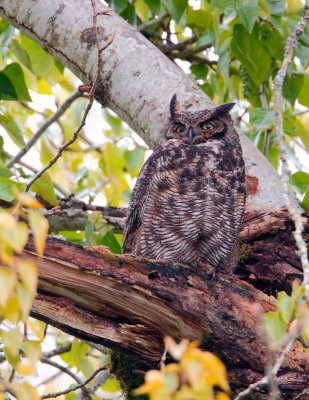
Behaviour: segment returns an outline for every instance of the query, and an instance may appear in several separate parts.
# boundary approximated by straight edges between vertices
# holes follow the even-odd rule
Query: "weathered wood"
[[[267,233],[266,215],[251,217],[255,224],[260,225],[260,230],[251,226],[248,232],[250,251],[246,261],[241,264],[241,273],[259,289],[235,277],[218,274],[210,280],[207,271],[195,269],[184,265],[114,255],[108,252],[102,253],[53,238],[48,239],[43,258],[37,257],[30,239],[23,256],[35,261],[39,267],[39,293],[34,303],[32,315],[81,338],[138,354],[150,364],[157,363],[163,351],[163,335],[170,335],[177,339],[185,337],[201,340],[203,346],[219,355],[229,368],[232,387],[236,389],[243,388],[263,375],[267,359],[267,352],[260,334],[260,318],[263,312],[275,309],[275,299],[258,289],[273,293],[267,285],[272,286],[271,271],[276,272],[276,291],[285,287],[290,269],[300,275],[300,265],[293,248],[293,240],[286,226],[292,227],[284,211],[282,216],[271,216],[272,226],[271,234]],[[296,346],[287,357],[278,378],[282,392],[289,398],[305,389],[309,384],[309,358],[300,347]]]

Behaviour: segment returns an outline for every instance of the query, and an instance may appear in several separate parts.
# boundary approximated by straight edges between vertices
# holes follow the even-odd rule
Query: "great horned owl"
[[[125,230],[123,252],[155,259],[161,259],[201,266],[207,264],[214,269],[225,270],[233,265],[234,261],[233,257],[245,204],[245,170],[239,138],[228,113],[234,104],[224,104],[212,109],[193,112],[182,111],[174,94],[170,104],[170,121],[165,134],[165,142],[157,148],[143,166],[132,194]]]

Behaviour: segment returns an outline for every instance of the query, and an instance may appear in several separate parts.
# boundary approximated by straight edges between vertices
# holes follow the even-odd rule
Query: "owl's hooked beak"
[[[194,131],[192,127],[190,127],[188,133],[188,137],[190,142],[192,142],[195,136]]]

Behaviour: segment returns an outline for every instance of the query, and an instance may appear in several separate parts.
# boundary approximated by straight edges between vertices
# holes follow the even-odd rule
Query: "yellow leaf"
[[[181,367],[187,375],[190,382],[193,387],[198,389],[202,387],[205,383],[209,384],[213,386],[218,386],[227,391],[229,388],[227,380],[227,375],[226,370],[224,365],[219,358],[212,354],[212,353],[195,348],[194,348],[187,351],[185,355],[180,361]]]
[[[23,249],[27,241],[28,237],[28,229],[27,225],[23,222],[18,222],[16,227],[12,228],[3,230],[3,238],[12,249],[17,252],[20,253]]]
[[[1,307],[5,307],[9,298],[11,295],[15,287],[17,280],[16,274],[11,270],[2,268],[0,268],[0,305]]]
[[[175,360],[179,360],[183,355],[188,347],[189,343],[189,340],[187,339],[183,339],[178,345],[174,340],[174,339],[168,336],[164,338],[165,345],[168,351],[172,356]]]
[[[24,207],[33,208],[43,208],[43,205],[34,197],[28,193],[20,193],[19,191],[15,190],[13,193],[18,200]]]
[[[134,395],[144,394],[148,393],[152,399],[151,394],[158,392],[164,391],[164,378],[163,374],[159,371],[155,370],[150,370],[146,372],[145,377],[145,383],[141,386],[133,391]],[[165,398],[163,396],[162,400]]]
[[[35,246],[38,254],[41,256],[43,255],[45,244],[46,238],[48,231],[49,225],[47,220],[41,213],[37,212],[30,212],[29,215],[29,222],[32,232],[34,236]]]
[[[14,217],[6,212],[2,211],[4,212],[0,212],[0,225],[1,229],[5,228],[6,229],[13,229],[15,228],[17,223]]]
[[[43,340],[44,333],[46,328],[46,323],[43,322],[35,319],[30,318],[28,322],[28,324],[30,327],[34,335],[41,341]]]
[[[230,397],[225,393],[221,392],[216,395],[216,400],[230,400]]]
[[[16,266],[20,276],[21,281],[25,284],[30,291],[35,295],[36,293],[38,278],[38,274],[37,267],[31,260],[25,260],[17,262]]]
[[[15,369],[16,369],[17,372],[22,375],[33,375],[37,373],[37,371],[34,365],[30,360],[24,359],[20,362],[19,362]]]
[[[37,361],[41,358],[41,342],[39,341],[32,341],[28,340],[30,341],[25,341],[22,345],[22,350],[23,348],[25,354],[27,357],[31,362],[31,363],[35,363]]]
[[[20,304],[20,310],[22,314],[23,319],[28,317],[28,316],[30,312],[35,295],[24,283],[18,282],[17,287],[17,293],[19,298]]]
[[[17,387],[17,399],[20,400],[40,400],[40,397],[37,392],[35,388],[27,382],[21,382]]]
[[[3,319],[7,319],[14,323],[17,323],[19,319],[20,314],[19,309],[19,301],[18,297],[14,292],[9,298],[7,302],[3,308],[1,308],[1,311]]]
[[[20,328],[14,328],[7,331],[1,331],[1,334],[2,342],[5,346],[5,349],[9,352],[12,357],[16,357],[19,356],[19,351],[22,340],[22,335],[19,329]]]

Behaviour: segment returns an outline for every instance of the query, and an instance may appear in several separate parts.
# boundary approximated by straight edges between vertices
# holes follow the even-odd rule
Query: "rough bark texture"
[[[226,364],[230,372],[230,380],[234,390],[239,390],[263,376],[268,355],[260,333],[260,318],[263,313],[275,308],[274,298],[268,294],[285,289],[289,290],[293,278],[301,275],[300,263],[293,249],[292,225],[283,209],[280,214],[266,215],[247,215],[241,233],[242,247],[238,271],[239,277],[218,274],[212,281],[204,270],[191,268],[184,265],[114,255],[108,252],[97,252],[53,238],[48,239],[44,257],[37,258],[32,241],[28,243],[24,256],[35,261],[39,267],[39,292],[33,307],[32,315],[60,328],[69,333],[90,341],[102,343],[112,347],[136,353],[150,365],[157,364],[163,351],[162,339],[165,334],[179,339],[184,337],[201,340],[203,346],[219,355]],[[309,385],[309,357],[297,344],[286,359],[277,379],[284,398],[293,398]],[[263,398],[263,394],[259,393],[254,398]],[[248,279],[251,285],[238,278]]]
[[[104,52],[103,79],[98,100],[112,109],[120,116],[152,147],[156,146],[160,141],[169,116],[169,103],[173,94],[177,93],[179,100],[183,107],[194,110],[212,107],[212,103],[195,83],[186,76],[180,68],[171,61],[134,28],[113,12],[113,15],[99,17],[97,29],[102,42],[115,33],[114,43]],[[90,0],[56,0],[52,1],[38,0],[2,0],[0,4],[0,14],[40,44],[69,68],[85,83],[93,81],[96,74],[97,64],[97,51],[92,24],[92,9]],[[252,208],[277,209],[284,205],[280,182],[276,173],[266,160],[250,141],[241,135],[242,145],[248,174],[253,180],[256,190],[248,200]]]

